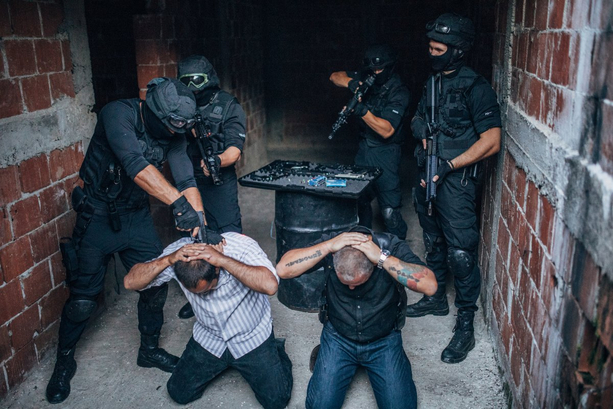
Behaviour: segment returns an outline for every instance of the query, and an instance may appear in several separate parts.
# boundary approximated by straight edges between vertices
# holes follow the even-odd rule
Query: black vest
[[[468,102],[469,95],[473,87],[478,84],[487,83],[485,79],[468,67],[462,66],[456,75],[451,78],[442,76],[442,82],[438,96],[438,111],[436,121],[441,130],[437,142],[439,157],[445,160],[450,160],[460,155],[470,148],[480,138],[473,125],[473,121]]]
[[[388,105],[390,97],[396,89],[404,86],[398,75],[394,74],[386,83],[376,90],[373,86],[366,95],[364,103],[373,115],[380,117],[384,108]],[[362,121],[360,121],[361,132],[361,136],[369,142],[369,146],[373,146],[384,145],[393,143],[400,144],[404,142],[403,124],[406,111],[404,112],[403,118],[392,136],[386,139],[379,135]]]
[[[119,135],[107,135],[101,120],[96,127],[81,168],[79,174],[84,183],[85,192],[87,196],[96,201],[107,202],[115,201],[118,208],[139,208],[148,205],[148,194],[137,185],[123,170],[120,162],[111,149],[108,138],[122,137]],[[136,99],[119,100],[118,102],[125,105],[125,109],[133,113],[135,133],[144,156],[147,161],[161,171],[163,163],[165,162],[170,145],[170,139],[154,139],[147,133],[141,117],[139,104],[142,100]]]

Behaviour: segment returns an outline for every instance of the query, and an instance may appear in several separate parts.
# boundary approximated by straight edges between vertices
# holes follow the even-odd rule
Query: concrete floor
[[[131,408],[180,407],[167,396],[166,385],[169,374],[156,369],[145,369],[135,365],[139,340],[136,309],[137,293],[124,290],[119,296],[113,292],[111,274],[107,278],[107,309],[90,324],[78,345],[76,353],[78,369],[71,383],[72,391],[68,400],[54,407],[69,408]],[[402,332],[405,350],[412,364],[413,376],[417,387],[419,408],[431,409],[486,409],[507,407],[491,341],[481,314],[477,315],[475,326],[476,346],[463,363],[451,365],[440,362],[440,354],[452,336],[456,310],[452,305],[449,316],[409,318]],[[311,350],[318,344],[321,327],[316,314],[295,311],[283,306],[274,295],[271,300],[276,336],[287,338],[286,347],[293,364],[294,386],[288,409],[304,408],[307,385],[311,375],[308,366]],[[273,227],[274,218],[274,191],[239,187],[239,197],[243,218],[244,233],[257,240],[273,262],[277,259]],[[235,408],[256,408],[260,407],[248,385],[236,371],[229,370],[216,379],[206,391],[202,398],[186,407]],[[54,366],[54,353],[48,353],[43,362],[31,372],[25,382],[10,393],[0,406],[6,408],[52,408],[45,400],[45,388]],[[180,321],[175,314],[186,301],[178,286],[172,281],[165,309],[166,322],[162,330],[161,346],[179,356],[191,334],[194,319]],[[359,370],[349,389],[343,408],[360,409],[376,408],[376,403],[365,372]],[[410,228],[407,240],[416,254],[423,256],[424,250],[419,225],[410,200],[410,188],[415,181],[413,176],[403,179],[403,214]],[[328,152],[284,152],[269,152],[269,159],[308,160],[323,163],[351,163],[351,156],[345,152],[342,156]],[[412,175],[409,155],[403,167],[403,175]],[[409,303],[419,300],[421,295],[409,292]],[[381,220],[375,220],[375,228],[381,227]],[[453,292],[448,298],[453,304]]]

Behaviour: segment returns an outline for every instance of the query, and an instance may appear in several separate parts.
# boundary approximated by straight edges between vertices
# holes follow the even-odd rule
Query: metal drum
[[[277,262],[288,250],[305,247],[326,233],[345,231],[357,225],[357,199],[332,197],[295,192],[277,191],[275,205],[275,220],[277,251]],[[281,280],[277,294],[279,301],[291,309],[308,312],[318,312],[325,281],[325,276],[323,267],[317,270],[293,279]]]

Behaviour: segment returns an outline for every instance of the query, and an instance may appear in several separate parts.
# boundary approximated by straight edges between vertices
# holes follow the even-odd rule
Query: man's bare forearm
[[[324,242],[311,247],[291,250],[282,257],[277,266],[277,272],[281,278],[294,278],[299,276],[308,270],[313,267],[329,254],[327,247]]]
[[[229,257],[224,257],[219,267],[222,268],[232,275],[246,286],[255,291],[269,295],[274,295],[278,288],[278,283],[276,278],[272,272],[267,268],[263,266],[253,266],[245,264]]]
[[[389,257],[385,262],[383,266],[388,273],[398,282],[413,291],[419,292],[428,295],[433,295],[437,289],[437,283],[432,271],[426,267],[421,265],[404,262],[394,257]]]
[[[166,256],[151,261],[134,265],[129,272],[124,278],[124,287],[129,290],[140,290],[148,286],[163,270],[171,265],[170,256]]]

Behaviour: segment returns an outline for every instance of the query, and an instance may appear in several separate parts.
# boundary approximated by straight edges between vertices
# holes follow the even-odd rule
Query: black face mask
[[[464,65],[464,61],[463,56],[460,52],[452,47],[449,47],[447,51],[442,55],[438,56],[434,56],[430,55],[430,59],[432,68],[434,72],[447,71],[452,71],[456,70],[460,68]]]
[[[215,93],[219,91],[220,89],[219,87],[215,86],[213,87],[207,88],[197,93],[195,93],[196,102],[198,107],[204,106],[208,104]]]
[[[375,85],[380,86],[384,85],[390,79],[393,74],[393,67],[386,67],[383,71],[376,75],[375,80]]]
[[[147,132],[152,138],[159,139],[168,139],[173,138],[174,135],[168,128],[155,114],[147,105],[143,103],[142,107],[144,122]]]

